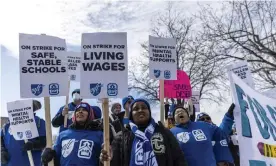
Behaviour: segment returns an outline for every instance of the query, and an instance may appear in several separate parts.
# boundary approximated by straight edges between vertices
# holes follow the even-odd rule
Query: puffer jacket
[[[179,146],[179,145],[176,139],[173,135],[169,130],[165,128],[161,122],[158,122],[158,123],[155,130],[151,140],[152,146],[155,153],[157,162],[159,166],[187,166],[187,164],[183,153]],[[111,161],[111,166],[129,166],[131,157],[131,149],[135,136],[130,129],[131,128],[125,128],[115,137],[112,143],[113,157]]]

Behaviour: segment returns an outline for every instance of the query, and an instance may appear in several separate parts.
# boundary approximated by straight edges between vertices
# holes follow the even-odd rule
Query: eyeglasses
[[[211,120],[211,118],[209,117],[203,117],[198,120],[200,121]]]

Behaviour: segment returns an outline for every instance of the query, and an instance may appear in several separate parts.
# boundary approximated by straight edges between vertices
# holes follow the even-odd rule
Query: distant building
[[[1,117],[1,129],[3,125],[8,122],[9,118],[7,117]]]

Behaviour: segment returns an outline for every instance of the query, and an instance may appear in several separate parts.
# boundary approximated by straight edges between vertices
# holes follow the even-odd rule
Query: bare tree
[[[219,90],[225,86],[221,82],[224,78],[224,72],[221,72],[223,64],[213,53],[212,49],[214,48],[213,43],[204,40],[197,31],[197,27],[195,25],[193,16],[186,16],[181,12],[174,10],[173,4],[169,3],[165,13],[152,21],[153,26],[151,32],[152,36],[163,37],[171,37],[176,39],[177,43],[176,51],[177,59],[177,65],[178,69],[184,70],[190,78],[192,87],[195,90],[199,90],[201,99],[207,99],[219,103],[224,99],[220,91]],[[158,80],[149,79],[148,68],[149,70],[148,61],[149,57],[148,52],[148,43],[146,42],[140,45],[143,48],[142,57],[136,60],[133,66],[139,66],[139,70],[136,68],[131,71],[131,88],[142,94],[147,98],[153,102],[157,102],[159,100],[158,96],[159,84]],[[183,100],[177,100],[177,104],[184,104]],[[175,102],[172,98],[171,102]]]
[[[211,41],[216,44],[214,51],[216,51],[213,53],[222,58],[230,60],[236,59],[239,60],[247,60],[251,65],[256,81],[259,85],[259,88],[271,88],[276,87],[276,1],[245,1],[223,2],[219,10],[209,5],[201,5],[201,12],[199,17],[202,23],[204,30],[203,36],[205,36],[205,39]]]

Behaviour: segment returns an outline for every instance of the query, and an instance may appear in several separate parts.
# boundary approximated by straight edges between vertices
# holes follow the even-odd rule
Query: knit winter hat
[[[34,112],[40,109],[41,109],[42,105],[41,104],[38,100],[33,100],[33,110]]]
[[[117,105],[120,105],[121,107],[120,103],[116,103],[112,104],[111,108],[111,112],[114,113],[114,111]]]
[[[84,108],[87,112],[88,110],[88,116],[87,121],[93,120],[94,118],[94,112],[89,104],[84,102],[81,102],[80,104],[76,106],[75,110],[74,115],[72,118],[73,123],[77,122],[76,121],[76,111],[81,108]]]
[[[205,113],[206,112],[202,112],[198,114],[197,117],[196,121],[198,121],[202,116],[206,116],[210,117],[209,114]]]
[[[134,100],[134,98],[133,97],[129,95],[129,96],[123,98],[122,101],[122,107],[124,108],[126,103],[131,99]]]
[[[91,106],[92,110],[94,111],[95,119],[100,119],[102,117],[102,113],[101,109],[97,106]]]
[[[73,95],[73,94],[77,93],[80,94],[80,89],[75,89],[72,93],[72,97]]]
[[[139,99],[135,99],[130,105],[130,109],[129,120],[133,120],[132,113],[133,109],[133,105],[137,102],[141,102],[145,103],[148,108],[150,116],[151,119],[151,112],[150,105],[145,99],[137,98]]]

